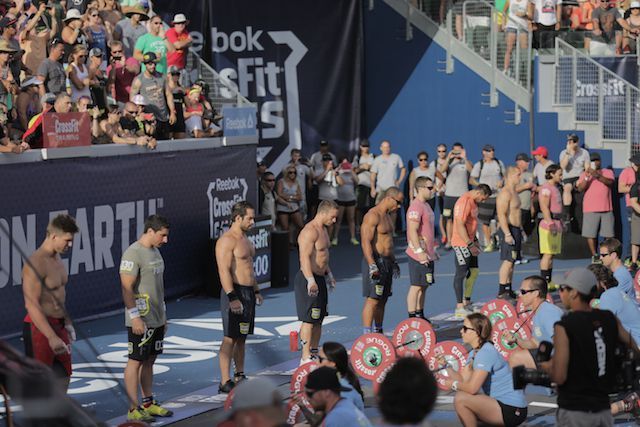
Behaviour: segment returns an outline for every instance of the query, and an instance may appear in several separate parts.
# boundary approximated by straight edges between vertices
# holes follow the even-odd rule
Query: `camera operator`
[[[609,310],[618,318],[624,329],[630,333],[636,343],[637,343],[640,337],[640,311],[635,303],[623,290],[619,288],[617,280],[609,269],[601,264],[592,264],[587,267],[596,277],[598,283],[596,293],[599,299],[598,307],[602,310]],[[611,411],[613,415],[622,412],[628,412],[639,409],[639,398],[637,392],[632,392],[623,399],[611,404]]]
[[[548,289],[546,280],[540,276],[534,275],[524,279],[520,286],[520,298],[532,321],[532,338],[527,340],[519,338],[517,335],[511,334],[511,337],[506,336],[509,341],[516,344],[519,348],[510,355],[509,360],[509,364],[512,368],[516,366],[523,365],[527,368],[533,369],[537,368],[536,363],[536,356],[540,342],[545,341],[552,342],[554,333],[554,324],[562,319],[563,312],[560,308],[546,301]]]
[[[558,398],[557,424],[565,426],[612,426],[613,422],[608,395],[615,387],[617,369],[615,355],[615,350],[618,340],[623,343],[629,343],[635,354],[639,355],[636,344],[614,315],[606,310],[593,309],[590,304],[597,284],[596,275],[584,268],[574,268],[569,272],[560,288],[561,301],[566,308],[572,310],[555,325],[555,332],[553,341],[555,353],[549,361],[540,363],[541,368],[548,373],[551,381],[557,384]]]
[[[490,339],[492,328],[490,321],[484,314],[474,313],[466,316],[461,329],[461,336],[464,343],[472,347],[466,366],[458,372],[452,369],[447,369],[448,376],[445,382],[445,386],[456,392],[454,406],[459,419],[464,426],[475,426],[480,421],[493,425],[510,426],[518,426],[527,419],[527,403],[523,391],[514,389],[511,371],[507,363],[496,349]],[[446,365],[446,360],[442,356],[439,361],[442,365]],[[479,393],[481,387],[484,393]]]

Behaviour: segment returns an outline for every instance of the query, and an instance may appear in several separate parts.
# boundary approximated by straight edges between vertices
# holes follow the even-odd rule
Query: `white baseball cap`
[[[175,15],[173,20],[172,23],[173,24],[185,23],[188,22],[188,21],[185,15],[181,13]]]
[[[146,100],[144,96],[140,94],[138,94],[134,96],[132,101],[134,104],[139,105],[146,106],[147,104]]]

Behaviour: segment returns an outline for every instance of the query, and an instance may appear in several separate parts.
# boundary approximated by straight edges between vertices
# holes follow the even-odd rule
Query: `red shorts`
[[[45,365],[54,368],[57,363],[63,368],[69,378],[72,372],[71,352],[57,355],[53,352],[45,335],[41,333],[31,321],[30,317],[27,315],[24,320],[23,335],[26,355],[44,363]],[[68,345],[69,350],[71,350],[70,341],[67,330],[65,328],[65,320],[55,318],[47,317],[48,322],[57,335]]]

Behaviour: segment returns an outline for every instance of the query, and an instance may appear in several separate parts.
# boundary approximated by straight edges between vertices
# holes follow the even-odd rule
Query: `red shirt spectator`
[[[167,65],[170,66],[174,65],[182,70],[186,67],[186,62],[188,49],[192,42],[192,40],[186,28],[189,22],[186,18],[184,14],[176,14],[172,23],[172,27],[166,33],[167,40],[174,45],[175,51],[171,52],[167,52]]]
[[[133,80],[139,73],[140,69],[140,63],[134,58],[127,58],[126,61],[116,61],[111,63],[107,68],[107,72],[110,88],[110,94],[114,97],[117,102],[125,103],[129,101],[129,94]]]

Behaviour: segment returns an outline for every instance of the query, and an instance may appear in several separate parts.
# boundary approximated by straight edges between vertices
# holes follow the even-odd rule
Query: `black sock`
[[[424,316],[424,311],[422,310],[416,310],[415,315],[417,316],[415,317],[419,317],[423,318]]]
[[[417,313],[415,311],[413,312],[408,312],[408,317],[411,318],[417,317]]]
[[[550,281],[551,283],[552,273],[552,269],[542,270],[542,269],[540,270],[541,276],[547,281],[547,285]]]
[[[153,395],[150,396],[142,398],[142,404],[143,406],[147,406],[151,404],[154,400]]]
[[[568,219],[572,218],[571,217],[571,205],[563,205],[562,210],[562,212],[563,218]]]
[[[508,285],[506,284],[499,284],[499,294],[502,294],[508,291]]]

